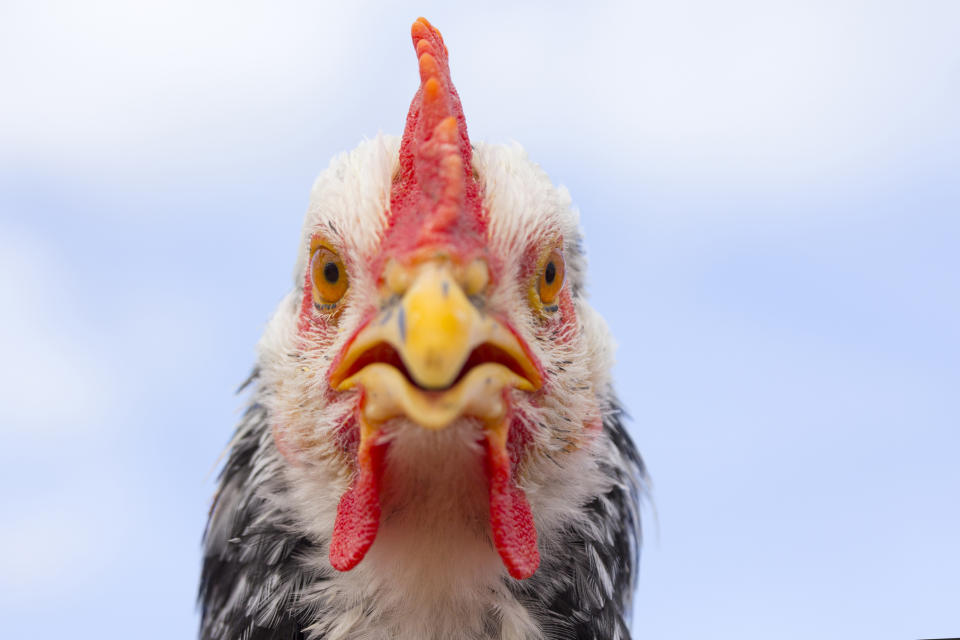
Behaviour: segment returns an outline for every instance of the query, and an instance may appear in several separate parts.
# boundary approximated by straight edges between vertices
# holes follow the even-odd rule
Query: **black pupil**
[[[544,277],[546,284],[551,285],[554,281],[556,277],[556,267],[553,261],[550,261],[546,266]]]
[[[340,274],[338,266],[333,262],[327,262],[324,266],[324,277],[328,283],[332,284],[336,284],[339,279]]]

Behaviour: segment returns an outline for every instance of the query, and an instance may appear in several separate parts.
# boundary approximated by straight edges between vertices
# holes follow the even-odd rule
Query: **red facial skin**
[[[412,39],[418,57],[421,85],[411,104],[399,153],[399,167],[392,183],[388,221],[378,253],[372,264],[360,265],[380,277],[388,258],[409,266],[425,259],[442,257],[463,265],[480,256],[487,260],[491,282],[496,282],[502,264],[487,251],[488,218],[482,206],[483,192],[472,170],[472,153],[460,100],[450,79],[446,48],[439,32],[421,17],[412,27]],[[489,431],[484,433],[492,539],[510,575],[519,580],[534,574],[539,564],[537,534],[530,505],[517,483],[518,471],[533,438],[528,422],[511,406],[507,444],[498,443]],[[359,422],[363,400],[363,393],[358,393],[355,413],[336,432],[337,443],[355,467],[353,481],[340,500],[330,546],[330,565],[343,572],[360,562],[375,539],[380,518],[379,492],[387,446],[375,436],[361,440]],[[303,298],[297,330],[306,350],[316,350],[331,346],[337,330],[337,312],[314,308],[310,268],[304,276]],[[571,295],[565,287],[560,294],[556,311],[544,311],[538,330],[554,341],[573,339],[577,322]],[[279,451],[293,463],[299,458],[299,443],[278,425],[273,432]],[[535,404],[551,383],[546,372],[504,317],[500,322],[512,331],[540,374],[544,388],[527,397]],[[525,256],[521,276],[528,279],[537,270],[542,244],[531,245]],[[372,320],[377,310],[371,307],[327,371],[333,371],[357,336]],[[326,385],[326,399],[331,402],[338,392]]]
[[[540,564],[536,529],[530,506],[518,484],[519,469],[532,440],[529,424],[511,409],[507,446],[498,445],[488,432],[484,438],[486,475],[488,483],[491,535],[494,545],[510,575],[517,580],[532,576]],[[379,496],[387,445],[375,439],[363,442],[359,435],[359,417],[363,402],[362,392],[357,397],[356,412],[337,432],[338,445],[354,466],[354,479],[339,503],[329,550],[330,564],[339,571],[349,571],[361,561],[375,540],[379,526],[381,511]],[[319,311],[313,306],[311,274],[309,269],[304,282],[304,297],[298,325],[300,336],[314,348],[331,340],[336,330],[336,314]],[[558,298],[556,311],[543,311],[538,333],[562,343],[575,337],[576,317],[571,294],[567,288],[562,288]],[[540,268],[536,256],[542,249],[532,244],[527,252],[522,277],[532,283],[537,282]],[[279,429],[275,428],[274,435],[279,450],[288,460],[297,461],[301,458],[299,448]],[[515,335],[530,361],[534,363],[546,388],[550,383],[547,373],[518,333],[503,317],[500,322]],[[331,364],[329,371],[333,371],[357,336],[374,318],[375,310],[371,308]],[[528,397],[532,403],[537,403],[542,390]],[[335,392],[328,387],[325,392],[331,400]],[[509,407],[509,393],[504,393]]]
[[[536,529],[531,508],[517,481],[519,469],[532,439],[529,423],[511,410],[507,445],[501,445],[487,432],[485,440],[485,466],[488,484],[491,534],[494,545],[508,572],[514,579],[524,579],[533,575],[540,563]],[[356,412],[337,432],[338,444],[354,465],[354,479],[339,503],[329,550],[330,564],[337,570],[348,571],[361,561],[375,540],[381,516],[379,496],[387,445],[374,438],[363,442],[359,436],[359,417],[363,403],[362,392],[357,399]],[[334,314],[318,312],[312,302],[312,285],[309,271],[304,281],[304,300],[298,327],[302,339],[311,341],[314,348],[320,343],[329,341],[336,329]],[[544,313],[539,331],[561,341],[571,339],[575,334],[576,317],[570,292],[565,287],[560,293],[556,311]],[[329,371],[333,371],[357,336],[374,318],[376,310],[370,309],[331,364]],[[535,365],[546,388],[550,383],[547,373],[512,326],[502,317],[501,322],[517,337],[527,356]],[[299,459],[297,447],[286,438],[281,430],[274,429],[278,450],[289,459]],[[535,404],[542,390],[528,397]],[[335,392],[328,386],[325,392],[331,397]]]

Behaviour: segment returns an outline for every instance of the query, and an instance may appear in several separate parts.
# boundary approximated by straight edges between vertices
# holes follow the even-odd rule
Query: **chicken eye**
[[[540,271],[538,286],[538,291],[541,302],[549,307],[555,305],[558,296],[564,281],[564,263],[562,255],[558,249],[554,249],[547,257]]]
[[[345,269],[341,259],[336,253],[324,246],[320,246],[315,249],[311,259],[311,274],[313,297],[314,302],[321,310],[328,311],[333,309],[335,305],[343,296],[347,288],[348,281]]]

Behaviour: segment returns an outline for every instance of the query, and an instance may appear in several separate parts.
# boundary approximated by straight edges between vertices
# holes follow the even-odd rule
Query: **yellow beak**
[[[463,414],[476,417],[487,423],[498,423],[504,415],[503,389],[510,387],[533,392],[541,383],[540,372],[517,337],[498,320],[482,311],[468,298],[456,277],[455,269],[447,262],[430,261],[412,268],[405,279],[411,283],[398,302],[387,306],[358,333],[330,374],[330,385],[339,391],[357,387],[364,389],[363,413],[367,423],[375,424],[403,414],[426,428],[441,429]]]

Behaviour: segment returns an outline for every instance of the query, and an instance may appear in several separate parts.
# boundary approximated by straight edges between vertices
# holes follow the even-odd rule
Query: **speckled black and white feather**
[[[313,540],[297,528],[295,515],[283,511],[286,488],[273,447],[265,408],[257,403],[249,408],[236,434],[206,531],[200,598],[202,613],[201,640],[299,640],[342,637],[330,633],[312,634],[306,630],[323,620],[335,620],[345,613],[320,601],[306,607],[302,594],[315,590],[316,584],[331,579],[332,571],[319,570],[312,559],[324,552],[326,540]],[[610,480],[608,489],[579,507],[584,516],[560,531],[542,547],[542,566],[532,578],[521,582],[504,576],[503,582],[519,606],[529,611],[544,640],[625,640],[630,638],[628,619],[638,567],[639,533],[638,499],[644,474],[642,462],[623,425],[621,412],[614,408],[604,420],[604,436],[611,456],[600,465]],[[504,637],[500,611],[483,611],[484,624],[477,640],[498,640]]]

